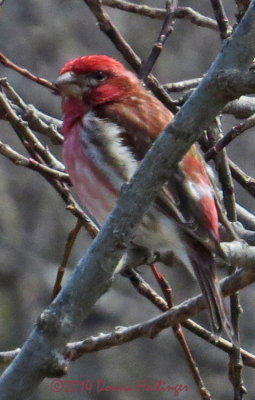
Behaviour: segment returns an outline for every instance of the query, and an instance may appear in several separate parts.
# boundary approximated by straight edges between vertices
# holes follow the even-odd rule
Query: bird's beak
[[[77,81],[77,77],[69,72],[66,72],[58,77],[54,83],[61,93],[67,96],[71,96],[78,97],[82,95],[82,89],[78,82]]]
[[[69,72],[66,72],[58,77],[54,83],[57,87],[62,87],[64,85],[75,84],[76,82],[76,77]]]

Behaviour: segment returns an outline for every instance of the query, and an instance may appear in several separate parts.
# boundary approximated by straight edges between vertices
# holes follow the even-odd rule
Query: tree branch
[[[146,5],[133,4],[127,1],[121,0],[103,0],[102,3],[106,6],[119,9],[125,11],[130,12],[144,16],[154,19],[159,19],[163,20],[165,18],[166,10],[158,8],[153,8]],[[175,18],[180,19],[188,19],[192,23],[198,26],[205,27],[217,31],[218,29],[216,21],[212,19],[201,14],[193,9],[189,7],[178,7],[174,13]]]
[[[212,157],[218,153],[236,138],[242,134],[242,133],[251,128],[255,126],[255,114],[253,114],[243,122],[231,128],[231,130],[227,133],[212,147],[205,153],[205,157],[206,161],[209,161]]]
[[[51,178],[57,179],[61,181],[69,183],[70,182],[68,174],[52,168],[46,166],[42,164],[31,158],[28,158],[22,155],[14,150],[7,144],[5,144],[0,141],[0,153],[11,161],[16,165],[19,165],[36,171],[41,173],[43,175],[47,176]]]
[[[33,81],[40,85],[41,85],[50,89],[57,93],[58,93],[58,89],[52,83],[45,79],[34,75],[26,69],[21,67],[14,63],[10,60],[2,53],[0,51],[0,63],[4,65],[6,67],[15,70],[15,71],[28,79]]]
[[[78,358],[88,353],[99,351],[126,343],[142,337],[146,337],[153,338],[163,330],[168,328],[182,321],[184,327],[197,334],[201,337],[210,342],[215,346],[228,353],[232,352],[232,344],[228,341],[221,338],[216,342],[213,339],[213,334],[189,319],[185,320],[187,314],[191,316],[202,310],[206,305],[204,302],[202,295],[191,298],[159,316],[144,322],[128,327],[117,327],[114,332],[103,334],[102,333],[97,337],[92,336],[78,342],[68,343],[64,351],[66,358],[70,361],[74,361]],[[243,288],[255,281],[255,273],[254,268],[246,271],[242,270],[237,271],[234,275],[228,277],[221,281],[221,287],[225,296]],[[20,353],[20,349],[6,352],[0,352],[0,364],[8,364]],[[255,356],[243,349],[241,351],[243,359],[245,365],[255,368]]]
[[[211,0],[211,2],[214,12],[216,20],[218,24],[221,36],[221,39],[225,39],[229,37],[230,36],[232,32],[232,28],[227,17],[221,0]]]

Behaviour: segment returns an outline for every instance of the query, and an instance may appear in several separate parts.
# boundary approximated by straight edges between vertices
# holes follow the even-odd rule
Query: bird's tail
[[[195,274],[203,294],[208,306],[210,321],[212,330],[217,339],[221,334],[223,330],[233,343],[233,330],[226,311],[219,285],[216,270],[215,261],[213,255],[209,250],[199,243],[196,243],[195,248],[191,252],[190,256]]]

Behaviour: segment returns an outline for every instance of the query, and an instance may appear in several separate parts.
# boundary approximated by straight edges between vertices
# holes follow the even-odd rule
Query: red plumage
[[[96,56],[86,56],[69,61],[64,66],[56,83],[61,92],[63,99],[62,105],[64,116],[63,131],[64,135],[63,158],[74,187],[81,201],[88,211],[102,224],[113,207],[120,193],[121,185],[129,180],[150,146],[172,118],[172,113],[145,89],[136,76],[117,61],[107,56],[98,55]],[[231,336],[231,329],[225,311],[217,281],[213,253],[219,252],[218,216],[213,192],[203,159],[194,144],[180,163],[175,173],[164,186],[156,201],[145,215],[134,239],[135,244],[140,245],[161,253],[173,251],[183,264],[194,271],[208,305],[212,329],[218,336],[223,328]]]

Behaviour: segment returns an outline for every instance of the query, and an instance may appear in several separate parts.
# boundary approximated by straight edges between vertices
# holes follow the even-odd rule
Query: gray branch
[[[238,204],[236,205],[237,209],[238,220],[243,224],[245,228],[250,230],[255,231],[255,215],[248,211],[243,207],[240,205]]]
[[[158,321],[158,317],[132,326],[115,328],[115,331],[105,334],[101,333],[97,337],[91,336],[79,342],[66,344],[65,356],[68,360],[73,361],[85,354],[106,349],[114,346],[118,346],[144,336],[150,337],[154,337],[152,333],[157,327]],[[236,291],[244,288],[255,280],[255,247],[249,247],[244,243],[238,241],[230,243],[221,243],[222,247],[226,253],[229,262],[237,263],[245,269],[252,267],[250,271],[240,270],[227,278],[221,281],[221,288],[225,295],[230,295]],[[206,304],[203,299],[202,294],[196,297],[189,299],[173,308],[168,312],[163,314],[163,320],[169,321],[166,325],[162,326],[162,330],[181,322],[184,314],[185,318],[184,326],[204,338],[207,337],[210,343],[214,340],[212,333],[204,329],[191,320],[187,323],[186,317],[188,313],[193,315],[201,310],[200,306],[205,308]],[[5,365],[9,364],[20,352],[20,348],[12,351],[0,352],[0,364]],[[220,338],[218,342],[213,342],[214,345],[230,353],[232,348],[232,343]],[[255,356],[242,349],[245,364],[255,368]],[[168,319],[172,314],[176,314],[176,319]],[[144,329],[144,325],[149,326],[149,329]],[[199,304],[196,308],[193,304]]]
[[[154,338],[163,330],[173,326],[188,319],[204,309],[206,305],[202,295],[193,297],[163,313],[147,321],[128,327],[119,327],[113,332],[105,334],[101,334],[97,337],[90,337],[80,342],[70,343],[67,346],[66,353],[71,360],[78,358],[86,353],[97,351],[129,342],[140,337],[145,337]],[[255,268],[248,270],[239,270],[232,275],[222,280],[220,284],[224,296],[228,296],[254,282],[255,278]],[[250,353],[250,366],[253,359],[252,366],[255,367],[254,356]],[[232,347],[232,344],[228,342],[229,344],[229,351]],[[221,344],[227,341],[220,339]],[[253,264],[255,257],[255,251],[253,254]],[[213,341],[213,334],[210,339]],[[226,350],[226,345],[224,349]]]
[[[224,107],[223,112],[225,114],[231,114],[235,116],[237,118],[244,119],[249,117],[255,113],[255,99],[254,97],[242,96],[240,98],[230,102]]]
[[[246,14],[230,39],[225,42],[222,50],[199,86],[147,154],[140,167],[130,182],[123,187],[121,198],[96,239],[78,264],[73,274],[54,302],[41,314],[35,327],[20,353],[2,376],[0,383],[1,400],[22,400],[29,396],[46,376],[60,376],[67,372],[67,363],[63,357],[65,345],[70,339],[74,330],[90,312],[92,307],[95,303],[110,286],[114,270],[140,222],[143,215],[147,210],[165,181],[174,172],[175,167],[190,147],[198,138],[202,131],[207,128],[226,103],[247,92],[240,87],[240,80],[247,83],[252,77],[249,68],[255,55],[255,0],[253,0]],[[230,79],[222,88],[222,76],[227,77],[228,73],[235,77],[231,83]],[[159,317],[159,327],[166,325]],[[245,272],[253,277],[254,271],[250,270]],[[239,283],[242,282],[242,276],[239,276]]]

